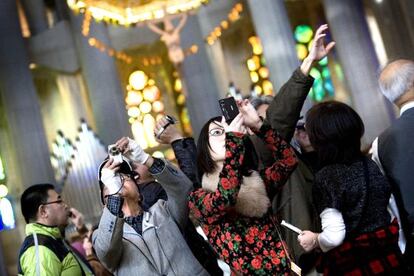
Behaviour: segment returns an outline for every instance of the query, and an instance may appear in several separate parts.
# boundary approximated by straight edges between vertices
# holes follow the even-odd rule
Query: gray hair
[[[389,101],[394,102],[398,99],[404,94],[414,87],[414,62],[406,60],[400,60],[395,62],[395,64],[399,63],[398,66],[391,64],[386,66],[386,68],[382,71],[385,72],[389,66],[393,69],[388,69],[389,70],[394,69],[390,76],[385,77],[381,77],[379,81],[379,85],[380,89],[383,94]]]

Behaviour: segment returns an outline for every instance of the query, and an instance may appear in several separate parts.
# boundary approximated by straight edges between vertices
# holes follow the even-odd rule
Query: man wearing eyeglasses
[[[62,236],[60,228],[64,228],[68,224],[68,220],[70,212],[68,206],[57,192],[52,184],[37,184],[26,189],[21,196],[21,209],[26,222],[26,237],[21,247],[19,255],[18,271],[19,275],[93,275],[85,265],[78,261],[75,255],[70,248],[65,243]]]

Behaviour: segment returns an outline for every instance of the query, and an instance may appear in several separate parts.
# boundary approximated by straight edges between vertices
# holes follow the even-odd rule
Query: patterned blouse
[[[236,203],[239,190],[242,183],[242,176],[240,168],[244,158],[245,150],[242,133],[226,133],[226,150],[225,159],[216,191],[212,192],[199,189],[191,193],[189,197],[189,205],[190,211],[195,218],[199,220],[209,241],[222,260],[231,266],[234,271],[247,275],[289,275],[289,266],[283,246],[276,229],[277,226],[273,223],[274,219],[269,212],[260,218],[242,216],[231,211]],[[281,189],[287,178],[296,166],[297,162],[294,152],[290,145],[281,139],[276,132],[265,124],[256,134],[265,141],[269,150],[273,153],[274,163],[260,172],[269,195],[272,190],[277,191]]]

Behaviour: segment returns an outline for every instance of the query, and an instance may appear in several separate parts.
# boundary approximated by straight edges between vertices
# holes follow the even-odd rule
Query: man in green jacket
[[[30,187],[24,191],[21,197],[21,209],[26,222],[26,237],[21,247],[19,255],[18,271],[19,275],[69,275],[73,276],[82,275],[92,275],[91,271],[87,266],[72,250],[68,244],[63,239],[60,229],[63,229],[68,223],[69,213],[69,208],[65,203],[61,197],[55,190],[53,184],[38,184]]]

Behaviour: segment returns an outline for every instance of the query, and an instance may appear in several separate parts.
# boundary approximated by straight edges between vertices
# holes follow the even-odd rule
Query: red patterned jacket
[[[211,192],[201,189],[192,192],[189,197],[189,208],[193,216],[199,220],[209,241],[222,260],[231,266],[233,270],[246,275],[288,275],[290,270],[288,261],[270,212],[259,218],[255,217],[249,217],[234,213],[234,208],[242,182],[240,167],[243,161],[245,150],[243,142],[244,135],[237,133],[226,133],[226,153],[222,171],[219,176],[219,182],[216,190]],[[263,125],[261,129],[256,134],[264,140],[269,150],[273,153],[274,163],[260,172],[268,193],[280,190],[287,179],[296,166],[297,162],[294,152],[290,145],[281,139],[276,132],[267,125]]]

